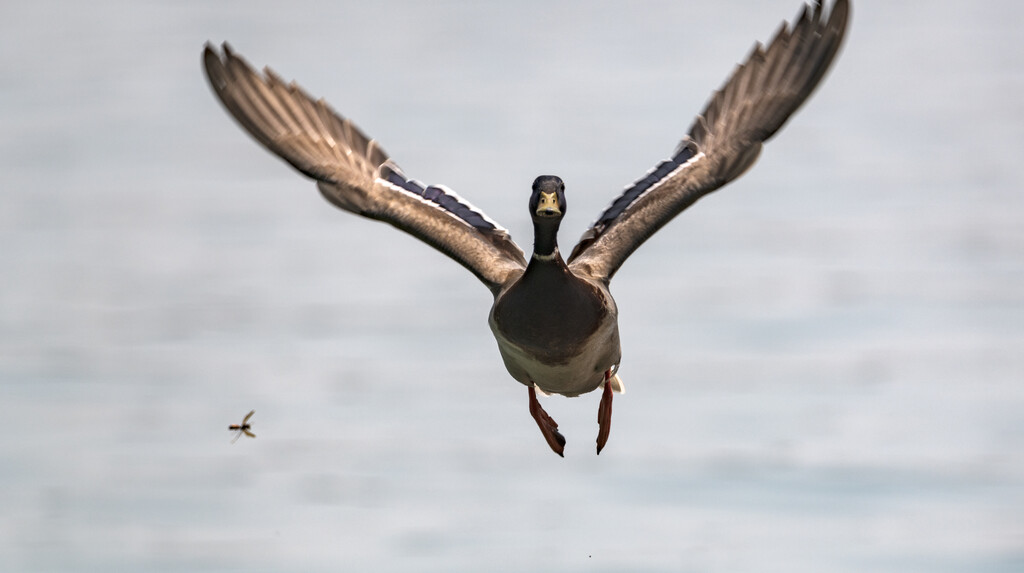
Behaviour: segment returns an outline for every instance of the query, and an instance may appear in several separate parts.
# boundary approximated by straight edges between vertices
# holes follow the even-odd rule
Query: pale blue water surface
[[[566,249],[619,190],[671,152],[710,93],[750,48],[798,11],[798,1],[678,2],[313,2],[5,2],[0,17],[0,571],[241,571],[1018,572],[1024,570],[1024,55],[1020,47],[1021,2],[854,2],[853,29],[830,78],[742,179],[683,214],[635,254],[612,283],[622,314],[624,396],[617,398],[612,438],[601,457],[593,455],[598,395],[545,400],[569,440],[565,460],[551,454],[527,411],[527,391],[506,374],[486,324],[489,295],[464,269],[392,228],[336,211],[305,180],[257,146],[224,113],[200,74],[203,42],[228,40],[251,61],[295,79],[377,137],[412,177],[452,186],[530,245],[527,193],[536,174],[558,173],[568,184],[569,213],[561,238]],[[252,409],[256,438],[232,444],[226,427]]]

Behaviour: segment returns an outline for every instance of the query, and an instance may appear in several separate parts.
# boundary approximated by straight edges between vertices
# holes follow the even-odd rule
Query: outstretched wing
[[[494,291],[526,267],[523,252],[509,237],[508,232],[445,186],[427,185],[407,178],[377,143],[366,136],[352,123],[335,112],[322,100],[315,100],[293,83],[287,84],[268,68],[261,75],[224,43],[222,55],[207,43],[203,57],[206,73],[213,90],[232,116],[258,141],[304,174],[316,180],[321,193],[336,207],[370,218],[384,221],[419,238],[463,265]]]
[[[670,158],[660,163],[644,177],[625,189],[582,236],[569,258],[569,267],[577,273],[608,281],[630,254],[655,232],[700,198],[738,177],[756,161],[763,143],[773,136],[814,90],[833,61],[846,31],[849,12],[849,0],[837,0],[827,18],[820,2],[816,2],[812,12],[805,6],[798,20],[789,29],[784,22],[766,49],[757,44],[745,63],[738,66],[723,87],[716,91]]]

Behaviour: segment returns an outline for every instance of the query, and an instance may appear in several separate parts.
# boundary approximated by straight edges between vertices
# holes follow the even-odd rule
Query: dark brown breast
[[[506,339],[548,363],[561,363],[578,352],[603,321],[607,314],[602,296],[595,287],[576,277],[562,264],[532,260],[520,280],[507,291],[495,304],[494,317],[497,328]]]

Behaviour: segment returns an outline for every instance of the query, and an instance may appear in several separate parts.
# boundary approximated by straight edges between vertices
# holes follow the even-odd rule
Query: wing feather
[[[304,174],[314,179],[325,198],[337,207],[362,216],[386,222],[422,240],[463,265],[495,292],[526,267],[523,251],[511,240],[507,231],[448,188],[441,186],[428,186],[407,178],[376,142],[365,135],[352,123],[335,112],[321,99],[314,99],[294,83],[287,83],[268,68],[261,75],[224,43],[222,56],[209,44],[204,51],[204,66],[213,91],[238,123],[265,147]]]
[[[782,23],[767,48],[757,43],[743,64],[738,65],[724,85],[712,95],[704,110],[696,119],[671,158],[662,162],[653,170],[623,191],[583,235],[570,256],[569,265],[574,272],[608,282],[628,256],[655,232],[700,198],[740,176],[756,161],[763,143],[772,137],[811,94],[827,71],[843,40],[849,16],[849,0],[836,0],[827,18],[819,0],[811,11],[806,4],[794,25]]]

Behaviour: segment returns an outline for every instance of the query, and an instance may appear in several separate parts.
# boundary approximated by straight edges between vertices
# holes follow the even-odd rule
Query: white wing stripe
[[[701,152],[696,154],[684,141],[679,150],[672,158],[663,161],[648,171],[644,176],[626,188],[617,196],[594,222],[590,227],[604,227],[611,223],[631,206],[655,189],[659,187],[666,181],[673,178],[684,169],[688,168],[705,155]]]
[[[405,194],[444,212],[466,225],[478,229],[494,232],[507,232],[507,231],[448,187],[441,185],[426,185],[417,180],[410,180],[406,178],[396,169],[386,165],[382,169],[377,181],[387,187]]]

